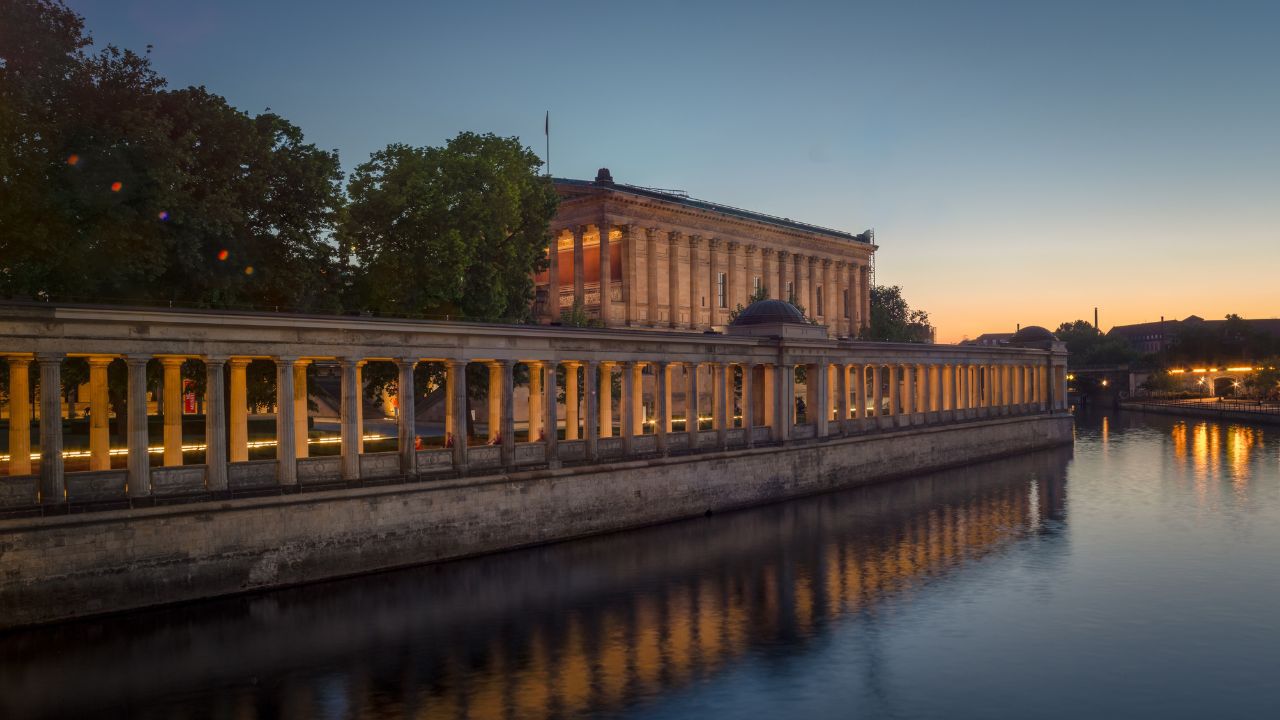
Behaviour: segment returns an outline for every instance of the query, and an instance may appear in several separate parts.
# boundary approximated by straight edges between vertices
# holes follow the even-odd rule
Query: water
[[[341,582],[0,636],[0,717],[72,716],[162,718],[525,718],[586,716],[652,718],[890,717],[895,718],[1257,717],[1273,715],[1280,702],[1280,430],[1155,416],[1082,417],[1075,446],[864,489],[623,534]]]

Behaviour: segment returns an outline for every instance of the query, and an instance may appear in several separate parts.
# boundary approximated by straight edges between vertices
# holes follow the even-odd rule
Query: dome
[[[767,299],[754,302],[743,310],[731,324],[736,327],[752,325],[773,324],[809,324],[802,313],[793,305],[785,301],[774,299]]]
[[[1051,332],[1045,328],[1040,326],[1027,326],[1022,328],[1010,338],[1010,343],[1023,343],[1053,341],[1057,340],[1056,336]]]

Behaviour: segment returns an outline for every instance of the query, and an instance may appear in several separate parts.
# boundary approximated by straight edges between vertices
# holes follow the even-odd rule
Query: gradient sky
[[[542,154],[544,110],[551,111],[552,169],[557,176],[588,178],[605,165],[619,182],[688,190],[693,196],[855,232],[876,228],[878,282],[902,285],[911,304],[929,311],[943,341],[1086,317],[1100,305],[1103,326],[1169,317],[1280,316],[1280,5],[1276,2],[763,2],[267,2],[163,0],[70,0],[98,41],[140,50],[150,42],[155,66],[175,86],[204,85],[250,113],[270,108],[301,126],[311,142],[338,150],[348,171],[385,143],[440,144],[463,129],[516,135]]]

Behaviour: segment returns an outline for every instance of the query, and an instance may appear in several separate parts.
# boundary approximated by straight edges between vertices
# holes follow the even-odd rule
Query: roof
[[[1213,328],[1222,324],[1227,320],[1204,320],[1197,316],[1193,315],[1183,320],[1169,320],[1113,326],[1107,334],[1124,337],[1130,337],[1161,333],[1175,334],[1180,326],[1185,324],[1200,325]],[[1280,337],[1280,319],[1246,319],[1245,321],[1256,331],[1266,334]]]
[[[1032,325],[1021,328],[1009,338],[1010,342],[1015,343],[1037,342],[1052,341],[1057,340],[1056,336],[1049,330],[1041,326]]]
[[[741,326],[778,323],[787,324],[808,324],[800,310],[790,303],[776,299],[765,299],[753,303],[744,309],[732,322],[731,326]]]
[[[775,216],[693,198],[682,193],[598,180],[594,181],[563,178],[552,178],[555,184],[562,187],[607,190],[667,202],[794,230],[820,234],[849,241],[870,245],[874,243],[874,233],[870,230],[855,234]],[[607,176],[607,172],[602,169],[602,175]]]

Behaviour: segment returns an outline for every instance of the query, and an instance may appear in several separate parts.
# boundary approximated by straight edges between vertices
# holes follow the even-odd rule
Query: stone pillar
[[[247,421],[248,417],[246,369],[251,360],[247,358],[232,358],[228,361],[230,390],[229,407],[229,445],[231,463],[248,461],[248,443]]]
[[[686,429],[689,439],[689,450],[694,451],[698,450],[699,417],[700,413],[698,391],[698,363],[685,363],[686,381]]]
[[[8,357],[7,361],[9,368],[9,443],[10,455],[9,476],[30,475],[32,470],[30,455],[30,436],[31,414],[29,371],[30,357]],[[101,386],[105,387],[105,369]],[[94,419],[98,418],[95,411]]]
[[[844,272],[846,276],[845,281],[848,292],[844,298],[845,302],[844,310],[847,320],[848,334],[852,337],[858,337],[860,329],[858,322],[857,301],[858,296],[857,275],[857,263],[850,262],[845,265]]]
[[[368,361],[362,360],[356,363],[355,372],[356,406],[355,422],[356,421],[355,445],[357,453],[363,453],[365,437],[363,418],[363,368]]]
[[[149,444],[147,418],[147,402],[146,369],[148,358],[144,356],[126,356],[127,372],[127,404],[128,494],[130,498],[148,497],[151,491],[149,472]],[[60,453],[61,449],[60,422],[58,429],[59,473],[61,473]],[[42,438],[44,426],[44,406],[42,402]],[[42,390],[45,382],[44,367],[42,363]]]
[[[759,277],[761,286],[767,285],[768,279],[763,267],[764,261],[762,257],[757,261],[757,245],[750,244],[745,246],[744,263],[745,270],[739,283],[738,300],[744,307],[750,305],[752,296],[756,293],[756,286],[752,279]],[[752,271],[758,261],[759,269],[758,273]]]
[[[774,364],[774,384],[778,395],[775,403],[774,440],[784,442],[791,438],[795,412],[794,366],[787,364]]]
[[[669,232],[668,238],[668,327],[675,329],[680,326],[679,311],[680,306],[679,297],[679,246],[682,235],[678,232]]]
[[[667,436],[670,431],[669,367],[667,361],[655,361],[653,365],[654,378],[655,418],[655,442],[657,451],[660,456],[666,456],[668,452]]]
[[[90,400],[90,470],[107,470],[111,468],[110,447],[110,429],[108,381],[108,368],[112,361],[112,357],[97,356],[88,358],[89,370]],[[22,359],[24,373],[26,360]]]
[[[738,251],[739,243],[735,241],[728,241],[725,246],[727,251],[726,278],[726,304],[728,312],[734,310],[738,304],[743,304],[739,293],[740,275],[737,268],[738,262]]]
[[[294,409],[293,365],[297,358],[288,357],[275,357],[277,390],[276,405],[276,439],[277,473],[278,483],[282,486],[297,486],[296,459]]]
[[[757,401],[755,395],[755,380],[754,375],[755,365],[750,363],[742,363],[741,368],[741,392],[740,405],[742,420],[741,426],[744,433],[744,443],[746,447],[754,447],[753,431],[756,421]]]
[[[788,261],[790,253],[784,250],[777,250],[775,261],[776,279],[775,277],[776,290],[773,297],[787,302],[792,302],[787,293]]]
[[[817,407],[810,407],[813,415],[812,421],[815,426],[815,436],[820,438],[829,436],[831,411],[829,404],[830,394],[828,387],[829,375],[826,362],[821,362],[811,366],[810,381],[817,383],[816,394]]]
[[[859,303],[861,308],[861,312],[859,318],[860,330],[864,330],[869,327],[871,314],[870,309],[870,287],[869,283],[870,277],[869,268],[865,265],[861,265],[859,269]]]
[[[701,326],[700,320],[701,300],[699,273],[700,268],[699,257],[699,247],[701,243],[701,236],[691,235],[688,237],[689,255],[689,292],[690,314],[689,329],[698,330]]]
[[[837,434],[846,434],[847,424],[850,415],[849,408],[849,367],[843,364],[836,364],[836,402],[835,406],[837,422]]]
[[[182,439],[182,384],[181,369],[184,358],[164,357],[159,359],[162,366],[163,378],[162,394],[163,466],[181,466],[183,462]]]
[[[804,257],[801,255],[793,253],[791,257],[792,261],[792,274],[794,298],[791,302],[803,305],[808,303],[807,291],[804,285],[803,269],[807,264]],[[813,310],[811,306],[806,308],[806,313],[811,317]]]
[[[612,374],[614,363],[610,362],[600,362],[599,386],[598,395],[599,430],[598,437],[603,438],[613,437]]]
[[[855,419],[865,421],[867,415],[866,366],[856,365],[854,368],[854,387],[853,391],[854,399],[854,407],[853,416]],[[866,422],[861,422],[858,426],[865,428]]]
[[[309,417],[308,398],[308,388],[306,370],[311,360],[297,360],[293,366],[294,424],[296,458],[305,458],[309,457],[309,434],[308,421]]]
[[[580,404],[578,375],[580,363],[572,361],[567,361],[563,363],[565,367],[565,396],[566,414],[565,437],[566,441],[580,439]]]
[[[585,265],[583,243],[583,238],[585,231],[585,227],[580,225],[573,228],[573,291],[574,305],[580,308],[585,306],[584,271]]]
[[[901,369],[903,386],[901,396],[901,409],[904,422],[898,423],[902,425],[910,425],[917,410],[914,372],[915,368],[911,365],[901,365]]]
[[[599,291],[600,295],[599,310],[599,318],[607,326],[611,324],[611,256],[610,237],[612,226],[607,218],[601,218],[597,223],[597,230],[599,237]]]
[[[633,434],[640,435],[645,434],[644,430],[645,410],[643,402],[644,390],[643,375],[644,363],[632,362],[630,371],[633,377],[631,391],[627,395],[633,426]]]
[[[760,365],[760,383],[761,413],[762,425],[772,428],[776,427],[776,389],[775,368],[771,365]]]
[[[488,371],[487,408],[487,417],[486,421],[487,427],[486,439],[489,444],[496,444],[501,438],[501,421],[502,399],[501,393],[502,367],[497,361],[485,363]]]
[[[43,504],[54,504],[66,502],[62,430],[61,364],[64,357],[62,353],[41,353],[36,355],[40,378],[39,397],[40,408],[39,417],[40,441],[40,497]],[[21,447],[11,449],[10,455],[13,459],[15,450],[21,455]],[[145,419],[145,395],[142,407]],[[26,398],[28,391],[24,390],[22,396]],[[145,372],[143,389],[145,394]],[[26,454],[29,463],[29,449]],[[145,460],[145,444],[143,450]]]
[[[637,363],[631,361],[627,361],[622,364],[622,387],[620,408],[621,416],[620,429],[622,441],[622,450],[624,457],[632,455],[634,447],[634,437],[637,427],[635,420],[635,415],[637,375],[636,370],[640,369]]]
[[[358,362],[355,358],[343,358],[340,362],[341,381],[340,402],[341,476],[343,480],[352,481],[360,478],[360,471],[358,433],[358,416],[361,410],[359,380],[357,368]]]
[[[558,441],[559,437],[557,411],[557,388],[556,375],[557,365],[555,361],[547,362],[546,377],[543,384],[544,396],[543,404],[544,410],[544,425],[546,436],[546,454],[548,461],[554,468],[558,463]]]
[[[219,356],[206,356],[204,360],[206,373],[206,388],[204,400],[205,418],[205,442],[206,488],[211,492],[219,493],[228,490],[227,465],[227,445],[224,380],[226,358]]]
[[[599,404],[598,389],[600,385],[598,378],[598,364],[594,361],[586,361],[583,365],[584,370],[583,381],[586,402],[584,422],[585,446],[585,457],[588,462],[595,462],[598,458],[598,430]]]
[[[625,310],[625,324],[630,327],[638,323],[638,314],[636,284],[636,241],[633,224],[626,224],[621,226],[622,249],[623,253],[622,266],[621,294]]]
[[[467,470],[467,448],[468,444],[467,421],[467,397],[466,378],[467,362],[458,360],[449,360],[446,364],[447,403],[446,412],[453,430],[452,441],[452,459],[455,470],[461,474],[465,474]]]
[[[646,244],[646,284],[647,306],[647,326],[652,327],[657,327],[659,323],[658,278],[658,229],[654,227],[645,228]]]
[[[902,412],[902,408],[899,403],[899,398],[900,368],[895,365],[889,365],[885,367],[888,371],[887,383],[889,394],[887,415],[892,419],[890,424],[896,424]]]
[[[397,416],[398,446],[401,474],[406,477],[416,476],[416,395],[414,373],[417,362],[416,357],[399,358],[396,363],[398,372],[397,389],[397,402],[398,412]]]
[[[824,321],[829,327],[829,331],[834,337],[837,327],[837,321],[833,310],[836,306],[834,299],[835,292],[831,280],[832,276],[831,271],[832,260],[826,258],[819,259],[820,267],[820,280],[822,291],[821,295],[820,308]]]
[[[542,442],[543,424],[543,410],[542,406],[543,396],[543,363],[535,361],[525,363],[529,375],[528,396],[528,417],[527,442]]]
[[[719,317],[720,313],[718,280],[719,270],[722,265],[722,241],[718,238],[709,238],[708,243],[708,284],[707,288],[708,322],[709,327],[719,324]]]
[[[514,397],[514,362],[510,360],[499,360],[500,372],[501,415],[500,419],[501,431],[501,457],[503,466],[509,471],[515,468]]]
[[[547,318],[549,322],[555,322],[560,320],[560,292],[559,269],[559,239],[561,231],[557,230],[552,232],[549,242],[548,251],[548,287]]]
[[[821,310],[818,306],[817,293],[817,288],[820,281],[820,271],[818,265],[820,259],[816,257],[811,256],[807,258],[806,278],[805,278],[808,301],[808,306],[811,317],[817,318]]]
[[[711,366],[714,391],[714,403],[715,427],[717,431],[717,446],[722,450],[727,448],[728,430],[731,424],[730,411],[732,406],[730,399],[732,388],[729,378],[729,366],[725,363],[713,363]]]

